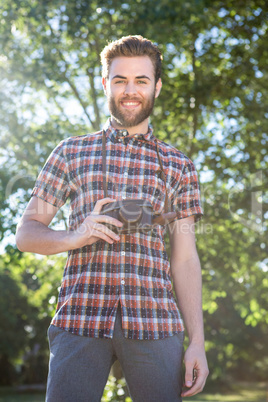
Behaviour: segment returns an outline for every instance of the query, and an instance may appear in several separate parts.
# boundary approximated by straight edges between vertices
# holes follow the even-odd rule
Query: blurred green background
[[[265,0],[208,1],[204,0],[139,0],[126,2],[113,0],[96,1],[70,0],[1,0],[0,7],[0,234],[0,386],[13,386],[46,383],[48,352],[46,332],[55,307],[66,255],[44,257],[17,251],[14,241],[15,228],[28,200],[37,175],[51,151],[62,139],[98,130],[109,115],[101,85],[101,72],[99,54],[108,41],[130,34],[141,34],[157,43],[163,54],[163,89],[156,103],[152,119],[157,137],[174,145],[193,160],[199,173],[205,217],[196,227],[197,243],[203,271],[203,290],[206,345],[210,374],[207,387],[223,389],[237,381],[264,382],[268,379],[267,306],[268,293],[267,262],[267,210],[268,66],[268,45],[267,38],[268,4]],[[68,205],[58,214],[54,227],[65,228],[67,224]]]

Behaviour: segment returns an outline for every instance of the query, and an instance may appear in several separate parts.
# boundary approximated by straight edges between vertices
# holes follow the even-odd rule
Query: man
[[[103,179],[102,132],[75,137],[61,142],[52,153],[38,178],[31,199],[17,230],[17,244],[20,250],[44,254],[54,254],[68,251],[68,257],[63,276],[56,313],[48,330],[51,351],[47,392],[47,402],[69,402],[100,401],[111,367],[116,358],[120,361],[132,399],[141,402],[182,401],[181,396],[191,396],[203,390],[208,372],[205,354],[201,300],[201,270],[195,246],[194,223],[202,214],[196,171],[191,161],[175,148],[156,139],[149,124],[149,117],[161,89],[161,55],[159,49],[150,41],[139,36],[128,36],[107,45],[101,54],[103,69],[103,84],[112,118],[104,125],[107,184],[108,197],[104,198],[105,185]],[[100,213],[106,203],[130,198],[143,199],[151,203],[155,212],[163,212],[166,196],[177,218],[169,225],[171,248],[171,260],[169,264],[163,238],[164,227],[157,225],[147,233],[116,234],[122,223],[118,220]],[[56,231],[47,227],[66,199],[70,199],[70,230]],[[181,312],[191,341],[184,357],[186,372],[182,380],[183,330]],[[162,178],[156,142],[166,178]],[[173,294],[171,276],[177,299],[176,303]],[[182,392],[182,381],[186,389]]]

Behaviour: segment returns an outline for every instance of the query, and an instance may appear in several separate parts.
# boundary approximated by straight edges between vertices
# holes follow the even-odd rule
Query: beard
[[[130,127],[134,127],[138,125],[148,118],[151,114],[153,110],[155,98],[155,90],[151,95],[146,101],[142,103],[142,107],[141,111],[137,113],[132,110],[120,110],[120,106],[117,105],[113,96],[110,95],[108,98],[108,106],[111,114],[117,123],[119,125],[125,128]],[[131,98],[126,97],[120,100],[123,101],[133,101],[137,100],[140,101],[139,99]]]

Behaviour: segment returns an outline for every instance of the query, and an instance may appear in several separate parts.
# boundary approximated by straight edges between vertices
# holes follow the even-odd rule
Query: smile
[[[124,101],[126,102],[121,102],[122,106],[125,107],[135,107],[140,105],[140,102],[128,101]]]

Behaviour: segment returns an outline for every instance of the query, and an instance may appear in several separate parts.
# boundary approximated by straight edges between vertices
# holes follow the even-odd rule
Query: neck
[[[117,123],[113,116],[111,118],[111,124],[113,128],[123,130],[121,129],[125,129],[128,131],[129,135],[142,134],[147,134],[148,130],[149,120],[149,118],[143,121],[143,122],[136,126],[131,127],[123,126]]]

